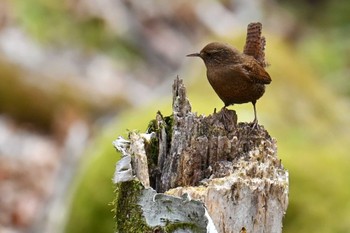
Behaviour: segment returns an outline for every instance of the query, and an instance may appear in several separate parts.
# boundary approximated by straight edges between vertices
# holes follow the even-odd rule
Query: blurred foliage
[[[51,126],[51,122],[54,117],[53,111],[54,101],[52,96],[48,96],[42,91],[35,87],[29,86],[22,82],[20,77],[21,73],[18,69],[19,68],[0,60],[0,113],[5,113],[10,116],[15,120],[22,123],[22,125],[37,128],[45,132],[49,130]]]
[[[113,109],[120,109],[128,105],[127,101],[119,97],[114,97],[110,99],[105,99],[103,103],[94,101],[86,97],[86,91],[63,81],[62,82],[49,85],[50,79],[45,80],[45,77],[30,77],[34,75],[27,71],[22,70],[17,66],[0,59],[0,113],[4,114],[16,121],[20,125],[35,130],[46,133],[52,133],[56,128],[58,121],[62,122],[66,120],[65,115],[66,111],[74,111],[75,115],[82,117],[88,120],[94,119],[109,112],[113,111]],[[30,81],[36,78],[44,80],[47,85],[41,86]]]
[[[101,18],[82,15],[79,16],[73,6],[69,6],[67,1],[62,5],[62,1],[50,0],[13,0],[16,16],[21,26],[33,36],[45,44],[49,44],[59,46],[63,46],[67,43],[71,43],[76,47],[81,47],[87,50],[93,50],[101,51],[114,57],[122,58],[131,62],[136,61],[140,54],[127,39],[119,37],[106,27],[105,22]]]
[[[119,157],[111,145],[111,136],[107,136],[103,135],[95,141],[87,151],[88,151],[86,158],[88,158],[82,165],[84,169],[80,169],[80,178],[76,180],[76,185],[77,193],[71,206],[70,216],[68,218],[68,224],[66,228],[66,232],[113,232],[115,224],[111,210],[114,208],[108,204],[113,200],[114,190],[111,179],[113,175],[115,164]]]
[[[303,31],[302,36],[299,40],[297,48],[304,58],[304,62],[309,62],[318,73],[319,77],[326,79],[329,84],[333,85],[335,89],[345,96],[350,97],[350,83],[347,81],[350,77],[349,71],[350,67],[350,60],[349,56],[350,50],[350,42],[348,39],[350,36],[350,28],[349,24],[350,20],[350,1],[344,0],[337,1],[325,0],[303,0],[291,1],[279,0],[286,6],[298,17],[298,30]]]
[[[268,70],[273,80],[272,84],[267,87],[267,92],[257,105],[260,122],[278,140],[279,155],[284,165],[290,172],[290,203],[284,223],[284,232],[318,232],[322,233],[345,232],[350,232],[350,205],[348,201],[350,197],[350,177],[346,175],[350,164],[350,159],[348,155],[348,142],[349,120],[347,116],[350,112],[342,103],[337,101],[338,97],[320,82],[315,71],[305,64],[302,57],[284,43],[271,36],[267,35],[267,57],[271,65]],[[162,111],[163,115],[169,115],[170,111],[171,100],[170,96],[161,102],[157,102],[145,108],[125,112],[116,125],[109,126],[103,137],[94,148],[95,154],[89,164],[81,175],[82,182],[77,191],[67,232],[96,232],[97,226],[100,233],[112,231],[113,221],[111,212],[112,207],[105,204],[113,200],[113,186],[110,180],[113,174],[114,166],[118,155],[112,147],[111,142],[116,139],[118,135],[125,135],[125,129],[139,129],[143,131],[158,109]],[[221,108],[222,103],[212,90],[208,82],[204,82],[205,70],[201,60],[188,62],[191,66],[188,77],[183,77],[194,112],[209,114],[216,108]],[[250,104],[232,106],[237,112],[240,121],[251,121],[253,117],[253,110]],[[241,49],[243,43],[243,39],[229,42]],[[105,193],[103,202],[97,194]],[[188,80],[193,76],[195,80]]]
[[[328,0],[296,0],[292,1],[284,0],[277,0],[287,7],[304,22],[324,29],[332,27],[340,27],[344,26],[348,27],[348,23],[350,22],[350,2],[346,0],[340,0],[336,1]]]
[[[318,74],[318,76],[330,84],[334,86],[334,89],[344,96],[350,97],[350,82],[348,82],[350,75],[349,71],[350,67],[350,42],[348,39],[350,36],[350,26],[348,30],[333,29],[325,33],[318,31],[312,34],[308,34],[298,46],[298,50],[302,55],[304,60],[310,64]]]

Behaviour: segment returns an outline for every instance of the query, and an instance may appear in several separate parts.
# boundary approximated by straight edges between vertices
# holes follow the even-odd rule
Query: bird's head
[[[241,62],[240,61],[240,54],[238,50],[226,44],[218,42],[212,42],[207,45],[198,53],[193,53],[186,56],[191,57],[198,57],[202,58],[205,63],[207,67],[212,65],[216,66],[232,64]]]

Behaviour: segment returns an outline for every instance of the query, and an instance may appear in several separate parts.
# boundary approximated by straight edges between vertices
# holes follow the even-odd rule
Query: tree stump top
[[[117,166],[116,174],[114,180],[120,182],[137,178],[146,188],[150,187],[157,192],[180,197],[187,194],[191,198],[202,201],[208,212],[208,222],[213,221],[215,228],[212,232],[282,232],[282,220],[288,205],[289,180],[288,175],[277,155],[277,143],[261,125],[253,129],[251,123],[237,123],[236,111],[224,109],[207,116],[199,115],[191,112],[191,105],[186,96],[186,90],[181,79],[176,78],[173,85],[173,115],[164,117],[160,112],[156,113],[156,118],[150,122],[147,132],[143,134],[132,132],[127,140],[121,138],[113,142],[117,149],[123,153],[122,165]],[[179,211],[191,211],[184,208]],[[147,195],[141,195],[141,199]]]

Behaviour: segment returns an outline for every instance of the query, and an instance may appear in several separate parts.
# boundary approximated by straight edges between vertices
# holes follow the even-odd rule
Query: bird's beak
[[[200,53],[194,53],[186,55],[188,57],[200,57],[201,56]]]

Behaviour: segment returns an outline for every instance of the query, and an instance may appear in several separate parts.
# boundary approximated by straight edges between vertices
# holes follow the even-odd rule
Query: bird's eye
[[[210,57],[216,52],[214,51],[207,51],[206,54],[206,56]]]

